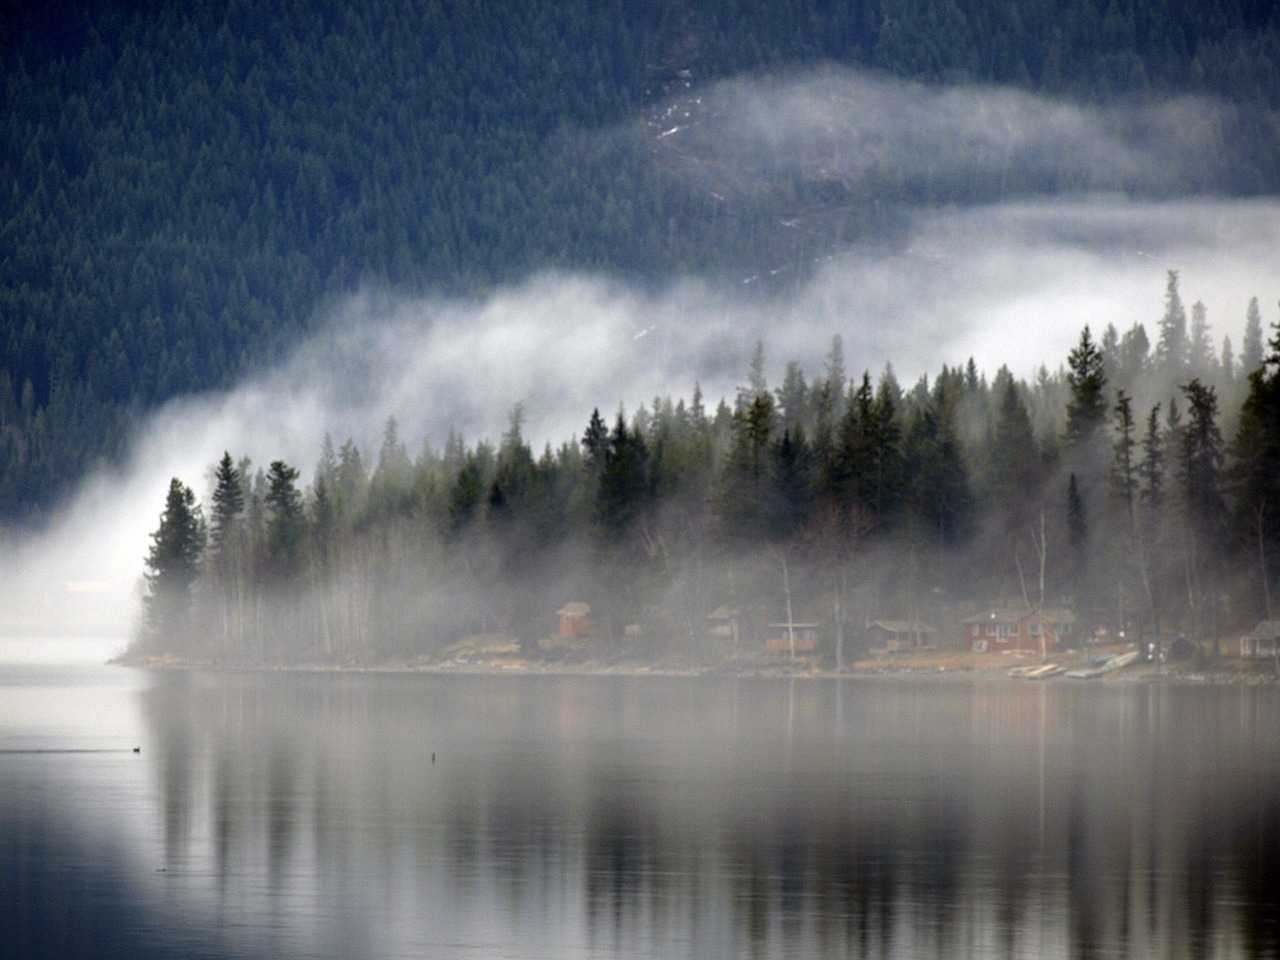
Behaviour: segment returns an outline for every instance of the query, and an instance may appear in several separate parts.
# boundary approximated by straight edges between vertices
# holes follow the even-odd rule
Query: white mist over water
[[[772,386],[790,359],[819,376],[834,334],[841,335],[850,376],[892,365],[903,385],[972,358],[988,376],[1003,364],[1026,379],[1041,365],[1059,368],[1086,323],[1095,332],[1143,323],[1155,342],[1168,269],[1178,269],[1185,303],[1205,302],[1216,347],[1226,334],[1239,349],[1248,299],[1257,295],[1271,324],[1280,264],[1280,204],[1273,200],[1228,201],[1206,198],[1144,203],[1112,195],[1044,199],[917,213],[900,245],[853,247],[833,253],[804,281],[768,298],[741,287],[688,278],[646,292],[597,273],[543,273],[469,301],[402,297],[391,291],[366,291],[330,308],[321,329],[280,367],[226,392],[174,401],[141,425],[125,467],[89,478],[62,516],[38,538],[0,544],[3,598],[16,625],[68,625],[126,634],[135,618],[143,561],[172,475],[207,497],[209,471],[224,450],[262,466],[282,458],[309,478],[326,432],[337,445],[351,437],[371,462],[388,416],[395,416],[412,457],[424,441],[438,449],[454,428],[470,443],[501,436],[517,403],[533,449],[577,441],[594,407],[609,420],[621,404],[629,414],[658,395],[689,398],[699,383],[709,408],[744,384],[751,351],[763,342]],[[882,80],[830,93],[831,74],[822,75],[826,86],[737,84],[716,103],[717,124],[740,115],[735,144],[743,163],[764,144],[776,169],[807,168],[843,134],[851,144],[874,139],[893,155],[911,156],[911,169],[1051,161],[1094,171],[1111,160],[1129,170],[1151,163],[1153,177],[1188,163],[1114,134],[1122,118],[1003,91],[926,94],[919,87]],[[1205,103],[1195,102],[1194,153],[1205,151]],[[1151,133],[1174,114],[1148,110],[1132,122]],[[982,127],[996,116],[1005,134],[993,144]],[[841,173],[857,174],[856,160],[846,158]],[[903,111],[929,121],[903,125]]]

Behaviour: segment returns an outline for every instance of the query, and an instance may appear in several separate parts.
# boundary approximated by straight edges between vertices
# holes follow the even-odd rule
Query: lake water
[[[102,665],[115,648],[100,641],[0,641],[0,955],[20,957],[808,958],[1277,957],[1280,948],[1280,689],[1270,686],[1188,688],[1069,681],[1045,683],[955,679],[705,678],[150,672]]]

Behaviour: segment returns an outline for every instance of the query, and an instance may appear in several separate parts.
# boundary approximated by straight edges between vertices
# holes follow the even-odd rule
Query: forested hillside
[[[841,340],[834,339],[823,370],[809,373],[789,362],[781,384],[769,385],[759,350],[738,394],[709,409],[696,389],[690,402],[661,397],[631,414],[584,413],[581,437],[537,453],[524,437],[519,407],[501,441],[466,447],[456,436],[414,458],[391,418],[375,458],[327,437],[310,485],[283,459],[259,466],[228,452],[216,466],[205,506],[182,478],[173,479],[147,562],[149,590],[137,654],[244,662],[366,662],[437,656],[458,637],[486,633],[519,640],[530,653],[555,629],[555,611],[570,602],[589,604],[596,638],[693,664],[747,648],[708,642],[713,610],[732,609],[745,621],[815,624],[827,663],[856,650],[863,626],[881,618],[922,622],[953,647],[960,618],[993,604],[1074,609],[1079,627],[1073,645],[1102,629],[1134,638],[1177,635],[1216,642],[1273,615],[1280,559],[1280,322],[1265,345],[1257,301],[1250,305],[1240,355],[1207,342],[1204,304],[1184,305],[1172,271],[1158,331],[1084,328],[1061,373],[1023,384],[1002,368],[989,378],[972,363],[904,389],[892,375],[846,377]]]
[[[366,284],[449,292],[474,290],[548,266],[602,269],[645,281],[684,272],[742,278],[798,257],[781,223],[798,205],[842,208],[818,243],[838,243],[887,226],[894,206],[803,181],[721,202],[672,173],[655,147],[652,115],[670,95],[738,72],[828,60],[934,83],[996,82],[1087,101],[1115,102],[1197,92],[1225,100],[1222,162],[1164,190],[1252,194],[1279,187],[1280,23],[1272,5],[1255,0],[1036,0],[995,6],[982,0],[862,0],[853,3],[573,0],[551,4],[440,2],[101,2],[0,10],[4,113],[0,167],[0,518],[28,517],[48,507],[95,461],[116,456],[136,415],[177,394],[223,386],[275,360],[306,331],[327,299]],[[969,187],[939,180],[892,201],[967,203]],[[1001,180],[1000,192],[1026,186]]]

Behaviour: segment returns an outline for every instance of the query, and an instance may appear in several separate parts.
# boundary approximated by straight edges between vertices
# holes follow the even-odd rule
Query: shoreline
[[[897,679],[996,680],[1026,683],[1072,683],[1212,685],[1266,685],[1280,682],[1270,658],[1248,659],[1225,657],[1193,669],[1191,663],[1135,664],[1095,677],[1075,678],[1061,673],[1035,679],[1010,673],[1016,668],[1039,662],[1038,658],[1014,658],[1007,654],[948,653],[928,655],[911,654],[850,662],[843,670],[807,663],[732,661],[711,665],[623,659],[610,660],[586,659],[575,662],[506,656],[457,659],[306,661],[279,663],[180,657],[172,654],[140,655],[125,652],[108,663],[140,669],[184,671],[201,670],[254,673],[285,673],[416,674],[482,676],[584,676],[752,678],[893,680]],[[1058,659],[1070,668],[1084,664],[1084,657]]]

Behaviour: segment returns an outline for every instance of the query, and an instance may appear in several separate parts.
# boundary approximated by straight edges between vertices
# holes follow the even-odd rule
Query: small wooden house
[[[965,649],[975,652],[1013,652],[1050,653],[1060,641],[1070,636],[1075,619],[1074,614],[1069,610],[1045,608],[1039,611],[1022,608],[993,607],[962,620]]]
[[[1280,620],[1265,620],[1258,623],[1256,627],[1241,639],[1241,657],[1275,657],[1280,647]]]
[[[765,652],[769,654],[811,654],[816,652],[819,625],[815,623],[768,623],[764,645]]]
[[[765,610],[758,606],[749,606],[742,608],[721,605],[707,616],[707,635],[718,640],[731,640],[735,647],[748,647],[761,643],[766,634]]]
[[[916,620],[876,620],[867,627],[865,634],[867,646],[893,652],[922,649],[936,647],[936,630]]]
[[[740,627],[740,610],[722,605],[708,615],[708,634],[714,638],[732,640],[735,644],[739,641]]]
[[[590,606],[583,602],[568,602],[558,611],[559,625],[559,635],[564,638],[570,638],[590,636],[592,632],[592,625],[589,618]]]

